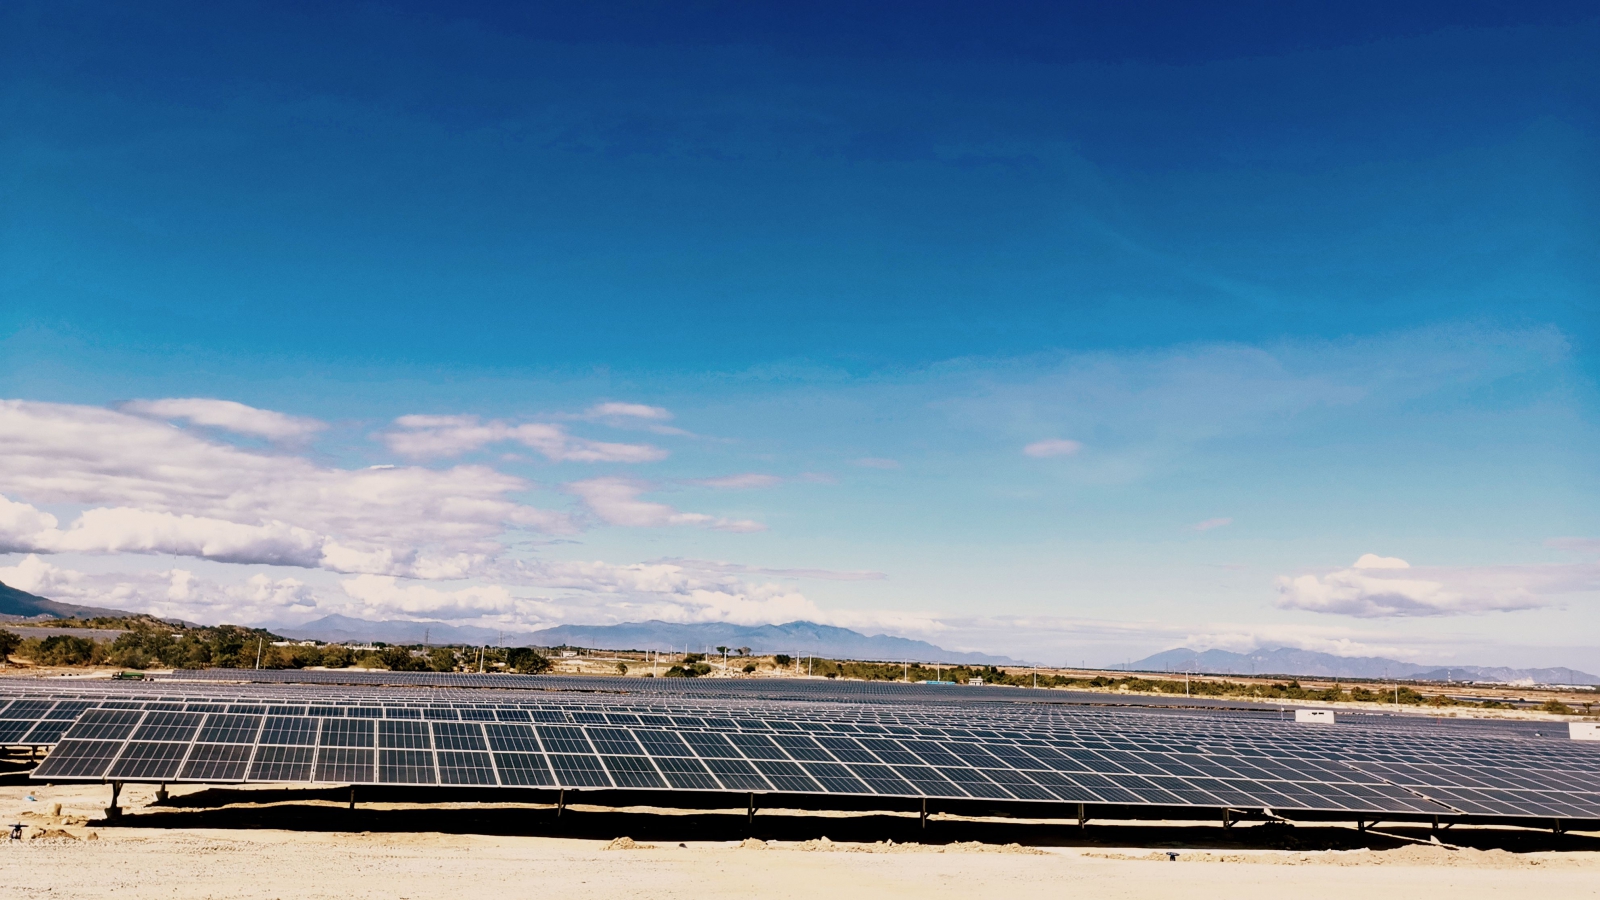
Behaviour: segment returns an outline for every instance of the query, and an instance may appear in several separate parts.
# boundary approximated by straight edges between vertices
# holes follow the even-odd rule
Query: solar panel
[[[161,682],[72,692],[0,685],[0,743],[41,735],[57,745],[34,775],[41,780],[247,781],[764,792],[980,799],[1004,803],[1082,803],[1188,807],[1270,808],[1290,812],[1600,818],[1600,748],[1535,739],[1496,724],[1436,728],[1390,716],[1370,716],[1312,733],[1258,712],[1115,709],[1040,703],[924,703],[914,695],[862,694],[864,701],[794,703],[701,686],[695,692],[603,694],[501,689],[491,695],[468,688],[439,688],[403,697],[393,688],[276,684],[199,685]]]

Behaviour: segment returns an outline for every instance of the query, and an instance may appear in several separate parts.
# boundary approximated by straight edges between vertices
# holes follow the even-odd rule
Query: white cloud
[[[291,416],[279,412],[255,408],[234,401],[200,398],[171,398],[167,399],[130,401],[122,406],[123,410],[138,415],[161,419],[183,419],[198,425],[220,428],[234,433],[260,437],[273,441],[291,441],[305,439],[326,428],[326,424],[315,419]]]
[[[1233,520],[1227,517],[1222,517],[1204,520],[1193,525],[1192,529],[1199,532],[1203,532],[1218,528],[1227,526],[1232,524]]]
[[[745,490],[771,487],[781,483],[783,479],[775,475],[754,473],[747,473],[734,475],[687,481],[688,484],[724,490]]]
[[[1071,455],[1075,454],[1083,447],[1079,441],[1064,439],[1045,439],[1028,444],[1023,449],[1023,454],[1036,458],[1046,458]]]
[[[1278,578],[1279,607],[1365,618],[1398,617],[1430,617],[1516,611],[1556,605],[1564,596],[1600,588],[1600,565],[1464,567],[1413,567],[1402,559],[1365,554],[1352,567],[1323,573]]]
[[[901,468],[901,464],[897,461],[893,459],[873,457],[865,457],[854,460],[853,464],[860,467],[885,470],[892,470]]]
[[[1550,547],[1588,555],[1600,555],[1600,538],[1561,537],[1548,540],[1544,543]]]
[[[649,485],[626,478],[603,477],[570,483],[564,489],[580,497],[594,514],[608,524],[632,527],[654,527],[688,525],[726,531],[749,532],[765,530],[765,525],[749,520],[730,520],[705,514],[681,512],[667,505],[638,499],[649,489]]]
[[[314,591],[305,582],[292,578],[274,578],[259,572],[233,584],[223,584],[181,568],[91,574],[56,566],[31,554],[12,567],[0,567],[0,582],[62,602],[146,613],[165,618],[178,618],[205,623],[229,622],[239,624],[279,621],[285,617],[308,617],[319,607]]]
[[[455,457],[491,444],[509,442],[519,443],[553,461],[641,463],[665,459],[667,452],[651,445],[593,441],[572,436],[560,425],[545,423],[512,424],[503,420],[481,421],[475,416],[408,415],[396,419],[398,429],[384,434],[383,439],[392,450],[408,458],[421,459]]]
[[[30,554],[14,566],[0,567],[0,582],[16,589],[53,599],[62,591],[69,588],[78,574],[61,568],[43,560],[37,554]]]
[[[672,414],[665,408],[636,403],[620,402],[602,402],[591,407],[583,413],[585,418],[593,419],[616,418],[633,418],[657,421],[672,420]]]
[[[786,578],[837,581],[883,580],[887,578],[886,573],[873,571],[843,571],[809,568],[776,568],[692,559],[667,559],[658,562],[682,567],[692,571],[730,575],[751,574]]]
[[[499,552],[499,539],[509,528],[559,533],[574,530],[564,514],[518,504],[508,497],[530,487],[524,480],[480,466],[458,466],[442,470],[411,467],[348,470],[320,466],[303,457],[259,453],[220,443],[128,413],[92,407],[0,400],[0,551],[176,554],[227,561],[316,566],[337,570],[412,575],[436,573],[452,577],[465,559]],[[65,529],[37,504],[67,504],[87,508]]]
[[[360,612],[364,617],[375,618],[391,617],[397,614],[410,616],[425,615],[452,618],[476,618],[488,615],[503,615],[518,612],[518,603],[507,589],[499,585],[471,586],[452,591],[442,590],[422,584],[403,584],[392,576],[361,575],[340,582],[345,594],[362,604]]]

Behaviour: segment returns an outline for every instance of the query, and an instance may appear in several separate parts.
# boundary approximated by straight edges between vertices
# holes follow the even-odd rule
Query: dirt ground
[[[1445,892],[1454,900],[1509,896],[1600,897],[1600,834],[1553,835],[1520,829],[1458,828],[1444,833],[1451,846],[1431,845],[1426,829],[1393,827],[1362,835],[1352,827],[1301,824],[1290,828],[1245,824],[1226,831],[1213,823],[1074,824],[936,816],[924,832],[913,815],[759,812],[752,826],[742,811],[620,810],[575,805],[558,818],[553,807],[474,802],[412,803],[363,802],[348,810],[348,791],[175,787],[167,801],[156,803],[153,785],[128,785],[118,821],[104,818],[111,790],[105,785],[32,786],[17,772],[0,777],[0,818],[26,824],[25,839],[0,845],[0,881],[8,898],[174,898],[297,898],[432,898],[466,892],[496,898],[541,897],[573,891],[620,897],[748,898],[814,890],[840,897],[965,898],[984,890],[1009,898],[1060,897],[1065,893],[1102,897],[1340,898]]]

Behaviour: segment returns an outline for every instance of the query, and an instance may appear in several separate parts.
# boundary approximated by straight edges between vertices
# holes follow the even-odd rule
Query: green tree
[[[777,666],[782,667],[786,667],[792,664],[794,660],[791,656],[782,653],[774,655],[774,661]]]
[[[416,671],[426,668],[426,664],[421,658],[413,657],[409,648],[401,646],[388,646],[379,651],[377,655],[383,666],[393,671]]]
[[[506,662],[508,669],[524,674],[539,674],[549,671],[552,665],[549,659],[533,648],[506,648]]]
[[[321,665],[330,668],[345,668],[352,664],[354,655],[348,646],[338,644],[330,644],[321,648]]]
[[[95,642],[89,639],[63,635],[56,635],[45,638],[39,642],[37,654],[34,658],[39,664],[51,666],[77,666],[88,665],[95,660],[97,648]]]
[[[625,662],[618,661],[616,668],[619,675],[626,675],[630,669]]]
[[[19,648],[22,642],[22,638],[15,633],[7,630],[0,630],[0,662],[2,662]]]
[[[431,650],[428,657],[428,667],[434,672],[453,672],[457,666],[457,660],[455,651],[447,647],[438,647]]]

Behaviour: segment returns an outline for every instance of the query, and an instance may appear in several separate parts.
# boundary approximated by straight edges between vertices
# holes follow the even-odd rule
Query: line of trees
[[[339,644],[284,644],[284,639],[270,631],[231,625],[191,627],[142,616],[128,619],[94,620],[94,627],[126,629],[114,639],[106,642],[67,634],[28,639],[10,631],[0,630],[0,658],[13,656],[40,666],[113,666],[134,669],[156,668],[195,669],[219,667],[254,668],[358,667],[399,671],[476,671],[480,668],[536,675],[551,669],[550,659],[532,648],[478,648],[459,646],[427,647],[378,644],[359,649]]]

